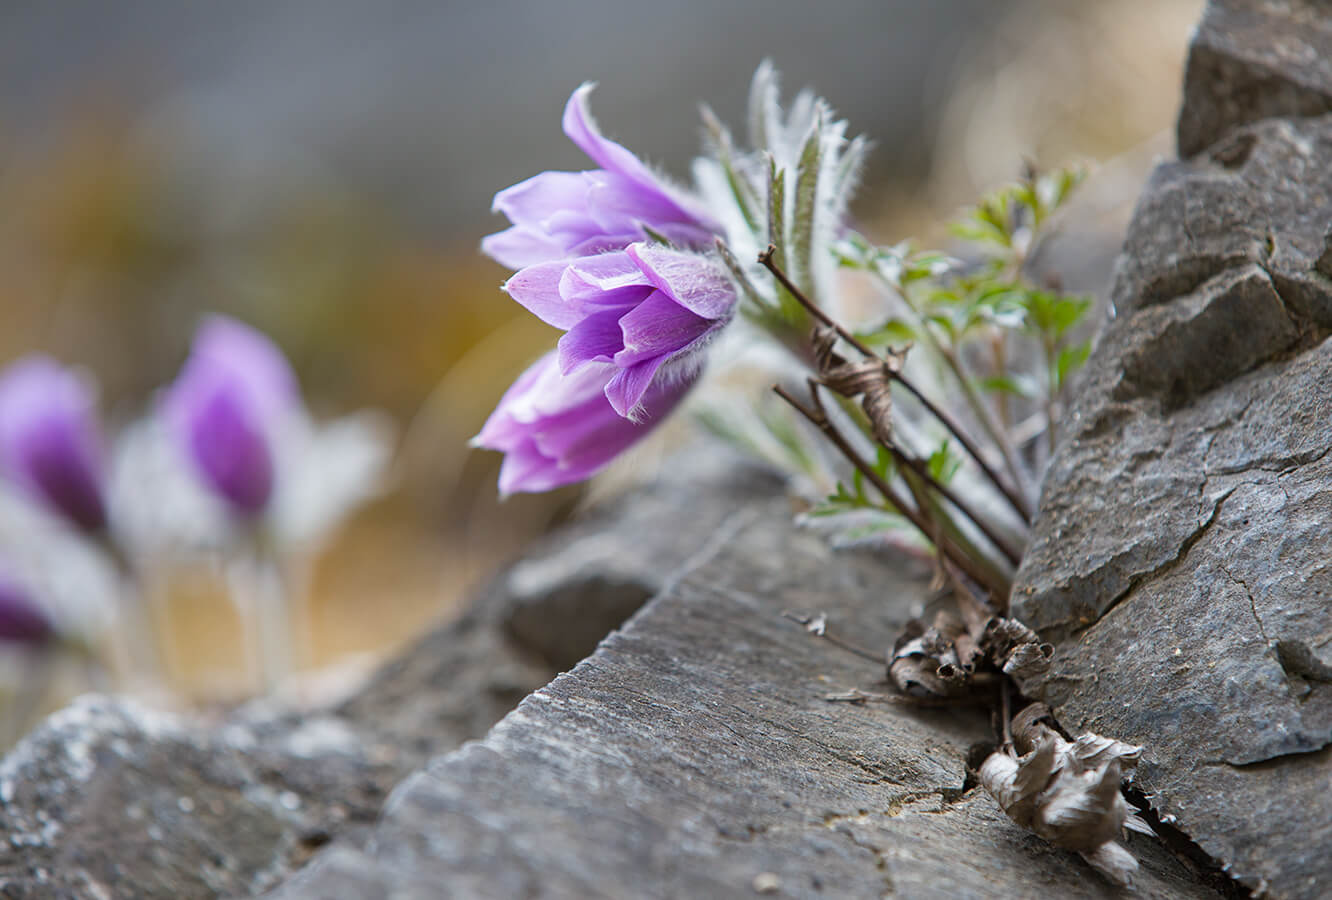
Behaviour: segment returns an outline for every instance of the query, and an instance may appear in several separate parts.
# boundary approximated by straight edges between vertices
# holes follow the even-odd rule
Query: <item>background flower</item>
[[[0,641],[31,645],[45,644],[56,633],[52,621],[34,601],[32,597],[4,567],[0,560]]]
[[[237,511],[252,516],[266,508],[274,488],[274,469],[271,433],[280,420],[299,406],[299,392],[295,377],[279,349],[263,334],[232,319],[216,316],[207,319],[196,335],[191,354],[166,400],[167,420],[181,446],[206,484]]]
[[[626,449],[647,435],[679,402],[694,382],[693,374],[670,380],[660,380],[648,388],[640,398],[641,418],[634,422],[621,416],[607,398],[607,382],[618,374],[614,366],[600,363],[584,366],[571,374],[563,374],[555,351],[542,357],[512,384],[474,441],[473,445],[506,453],[498,481],[501,494],[542,491],[588,479]]]
[[[95,413],[93,392],[85,382],[47,356],[31,355],[14,362],[0,377],[0,471],[85,532],[99,532],[107,525],[107,513],[103,495],[101,444]]]

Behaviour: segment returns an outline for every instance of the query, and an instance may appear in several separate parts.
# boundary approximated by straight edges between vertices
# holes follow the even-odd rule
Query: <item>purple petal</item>
[[[564,254],[565,248],[552,238],[527,225],[517,225],[482,239],[481,248],[486,255],[508,268],[517,269],[558,258]]]
[[[618,320],[623,348],[613,356],[615,364],[623,368],[632,366],[657,357],[668,357],[683,350],[713,327],[713,323],[690,312],[660,291],[654,291],[648,298]]]
[[[559,363],[561,372],[567,375],[580,365],[590,362],[610,362],[624,347],[620,322],[623,313],[620,309],[590,314],[567,332],[558,342]]]
[[[603,169],[631,180],[655,196],[654,203],[667,203],[670,214],[662,217],[670,221],[685,222],[696,225],[709,234],[720,233],[721,227],[700,205],[668,184],[626,148],[602,135],[590,113],[588,98],[595,85],[591,83],[584,83],[571,96],[565,108],[562,124],[565,134],[596,163]]]
[[[737,299],[733,285],[722,267],[708,258],[647,243],[641,242],[626,247],[626,254],[632,258],[653,285],[673,298],[682,306],[694,313],[707,319],[725,319],[730,317]]]
[[[164,414],[179,444],[206,485],[238,512],[255,516],[267,506],[274,489],[273,452],[268,440],[284,419],[300,411],[299,389],[293,372],[276,346],[263,334],[236,321],[221,317],[210,317],[196,335],[191,355],[164,400]]]
[[[519,271],[503,285],[503,291],[543,321],[557,328],[567,330],[575,326],[584,316],[581,306],[567,301],[560,291],[561,280],[568,265],[566,261],[555,261],[529,266]]]
[[[265,420],[283,416],[300,407],[299,384],[286,358],[270,338],[258,330],[226,316],[212,315],[205,319],[197,332],[191,348],[191,364],[206,365],[242,385],[250,401]]]
[[[615,412],[621,416],[639,422],[645,414],[645,410],[639,406],[654,377],[665,361],[663,357],[657,357],[620,370],[606,383],[605,394]]]
[[[667,416],[693,382],[682,378],[668,385],[655,385],[641,397],[641,421],[635,423],[619,415],[609,404],[604,390],[617,369],[607,364],[588,364],[569,376],[561,375],[553,352],[530,367],[507,392],[473,444],[505,452],[506,456],[500,475],[500,492],[539,491],[587,479],[648,433],[655,424]]]
[[[51,620],[24,589],[5,572],[0,569],[0,640],[31,645],[43,645],[55,635],[55,629]]]
[[[649,429],[669,414],[692,386],[694,379],[679,379],[667,384],[653,385],[642,399],[642,418],[635,422],[619,415],[603,400],[599,408],[600,415],[595,423],[586,423],[583,429],[550,430],[537,437],[537,444],[544,453],[559,457],[567,467],[595,466],[600,468],[643,436],[644,429]]]
[[[245,397],[234,384],[217,383],[209,395],[200,398],[188,424],[188,446],[196,463],[216,491],[235,508],[246,514],[256,514],[266,506],[273,489],[273,462],[267,441]]]
[[[572,94],[566,105],[563,117],[563,130],[570,140],[602,168],[625,176],[646,185],[653,185],[657,183],[656,177],[631,151],[619,144],[604,137],[596,125],[590,113],[588,99],[596,84],[589,82],[582,85]]]
[[[589,185],[583,173],[573,172],[548,171],[529,178],[497,193],[494,199],[492,209],[505,215],[516,224],[539,224],[547,222],[552,216],[561,211],[585,209]]]
[[[103,495],[101,444],[91,392],[76,376],[48,357],[33,354],[13,363],[0,378],[0,471],[83,530],[91,533],[102,530],[108,521]]]
[[[569,262],[565,282],[560,288],[566,298],[590,299],[593,295],[620,290],[626,287],[651,287],[651,283],[641,270],[637,262],[624,251],[590,255]]]

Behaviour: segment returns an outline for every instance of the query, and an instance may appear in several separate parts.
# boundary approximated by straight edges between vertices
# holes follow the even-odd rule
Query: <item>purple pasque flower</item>
[[[298,382],[282,352],[263,333],[228,317],[210,316],[197,331],[188,360],[165,398],[165,419],[203,483],[238,512],[249,517],[263,512],[274,490],[273,431],[285,417],[300,409]]]
[[[588,479],[649,432],[674,409],[696,379],[699,370],[681,371],[672,379],[657,379],[639,399],[641,414],[637,422],[622,417],[607,399],[606,384],[617,373],[615,366],[602,362],[588,364],[567,375],[561,371],[556,352],[548,353],[530,367],[507,391],[472,445],[506,453],[498,479],[501,494],[542,491]]]
[[[0,641],[30,645],[41,645],[47,643],[55,634],[56,629],[51,619],[33,600],[30,595],[4,568],[0,566]]]
[[[21,358],[0,374],[0,471],[88,534],[101,531],[107,524],[100,434],[96,416],[93,390],[75,374],[47,356],[36,354]]]
[[[649,236],[645,227],[681,246],[706,247],[721,228],[695,198],[659,177],[630,151],[600,134],[591,116],[587,102],[594,85],[586,82],[573,93],[564,110],[563,132],[601,168],[577,172],[544,172],[496,194],[493,209],[506,215],[514,225],[483,240],[481,249],[495,260],[514,269],[566,257],[577,257],[626,246]]]
[[[639,422],[649,416],[648,391],[659,381],[679,381],[677,369],[697,369],[697,353],[731,319],[737,296],[727,273],[715,259],[641,241],[618,251],[532,265],[515,274],[503,287],[516,300],[550,325],[567,331],[558,344],[557,364],[562,375],[573,375],[585,366],[597,366],[611,410],[619,415]]]

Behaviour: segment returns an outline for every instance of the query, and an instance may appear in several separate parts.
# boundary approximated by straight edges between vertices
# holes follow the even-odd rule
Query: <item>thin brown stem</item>
[[[890,372],[890,377],[905,388],[926,410],[950,432],[982,470],[991,483],[999,490],[1026,524],[1031,523],[1031,510],[1015,488],[1010,487],[986,461],[980,451],[954,419],[934,404],[899,372]],[[797,287],[773,260],[774,247],[770,246],[760,254],[758,259],[770,272],[812,316],[865,357],[875,359],[880,358],[862,342],[828,315]]]
[[[1004,540],[990,524],[973,510],[953,491],[930,474],[927,467],[921,460],[907,454],[895,444],[889,443],[884,445],[899,464],[910,468],[933,490],[941,495],[972,522],[997,549],[1016,567],[1021,561],[1021,553]]]
[[[882,440],[881,445],[892,454],[899,466],[909,468],[922,478],[928,486],[940,494],[965,516],[970,519],[992,544],[1016,567],[1020,562],[1021,552],[1005,541],[993,526],[980,516],[953,491],[931,475],[924,461],[911,455],[891,440]],[[861,408],[849,398],[830,389],[838,396],[841,408],[859,424],[868,425],[868,418]]]
[[[813,398],[815,409],[808,408],[781,386],[776,384],[774,391],[823,433],[852,465],[878,490],[888,504],[905,517],[928,539],[934,540],[935,530],[927,512],[912,506],[894,490],[849,442],[829,419],[819,403],[817,395]],[[945,536],[940,539],[939,550],[972,579],[999,597],[1007,597],[1010,586],[1003,577],[986,570]]]

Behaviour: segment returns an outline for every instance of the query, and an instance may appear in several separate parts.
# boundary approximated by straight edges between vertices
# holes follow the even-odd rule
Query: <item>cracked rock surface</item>
[[[769,474],[737,467],[730,455],[710,453],[683,459],[664,478],[589,514],[531,549],[523,560],[489,584],[463,618],[437,629],[389,662],[347,700],[326,707],[297,709],[263,700],[211,721],[157,711],[124,699],[89,696],[48,718],[0,763],[0,897],[201,898],[250,895],[273,886],[316,853],[360,846],[391,788],[434,756],[480,736],[525,696],[588,653],[701,548],[705,536],[741,504],[772,494],[777,483]],[[685,511],[693,528],[681,527]]]
[[[866,646],[886,646],[924,600],[926,571],[906,575],[903,561],[830,551],[819,537],[794,530],[784,500],[741,508],[708,539],[706,552],[587,659],[526,699],[484,739],[438,759],[396,789],[365,848],[325,853],[273,896],[285,900],[350,895],[361,897],[751,897],[850,897],[1117,896],[1117,892],[1073,854],[1057,850],[1012,824],[967,774],[968,756],[994,738],[987,716],[976,711],[925,711],[899,705],[829,703],[824,696],[856,686],[873,688],[883,669],[819,640],[780,614],[785,610],[822,611]],[[1131,850],[1140,858],[1139,895],[1151,897],[1212,896],[1155,839],[1134,837]]]
[[[1332,415],[1332,251],[1332,134],[1326,54],[1304,66],[1311,48],[1330,46],[1326,4],[1227,2],[1210,5],[1191,54],[1179,134],[1184,160],[1160,165],[1139,202],[1111,292],[1116,313],[1094,354],[1047,479],[1033,538],[1015,589],[1015,614],[1059,644],[1050,673],[1024,689],[1049,703],[1066,729],[1096,731],[1148,747],[1136,779],[1158,808],[1242,883],[1276,897],[1325,897],[1332,889],[1332,687]]]

